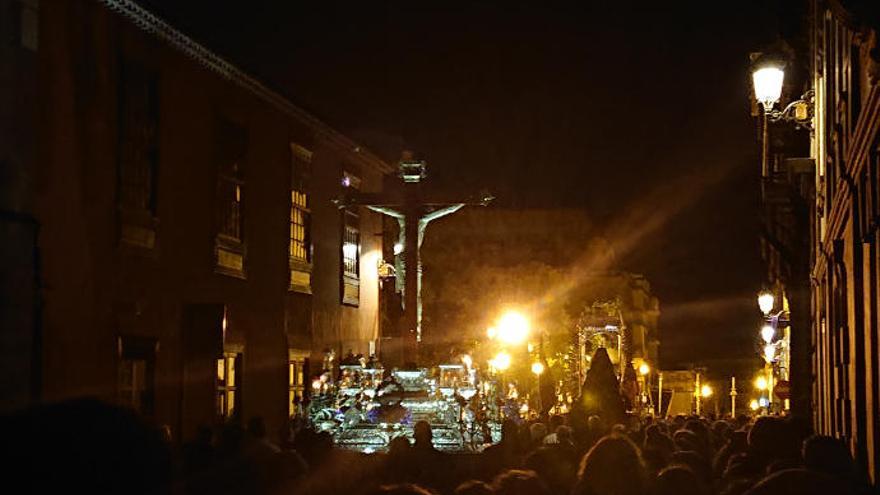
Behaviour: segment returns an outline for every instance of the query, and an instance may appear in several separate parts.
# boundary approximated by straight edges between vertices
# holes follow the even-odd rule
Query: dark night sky
[[[661,302],[662,356],[667,365],[708,357],[733,357],[751,352],[757,322],[754,295],[762,281],[758,239],[758,158],[753,119],[749,116],[748,52],[761,48],[779,28],[779,9],[757,0],[705,2],[596,3],[594,7],[555,5],[544,2],[306,2],[254,1],[227,6],[214,0],[140,0],[171,23],[260,78],[331,125],[380,151],[404,144],[428,160],[430,179],[437,187],[462,190],[492,189],[501,205],[582,206],[604,228],[625,268],[646,274]]]

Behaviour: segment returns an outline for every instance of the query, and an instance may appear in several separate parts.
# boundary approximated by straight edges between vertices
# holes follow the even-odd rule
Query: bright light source
[[[403,245],[401,243],[397,242],[396,242],[393,247],[393,251],[394,255],[398,255],[402,253],[404,249]]]
[[[764,325],[761,330],[761,338],[766,344],[770,344],[772,342],[775,335],[775,329],[769,325]]]
[[[461,359],[462,359],[463,364],[469,369],[471,368],[473,363],[472,358],[470,355],[463,355]]]
[[[489,327],[487,330],[487,335],[489,339],[493,339],[496,337],[497,333],[497,331],[495,327]]]
[[[518,344],[523,342],[527,337],[529,330],[529,321],[520,313],[511,311],[504,314],[498,322],[498,335],[501,340],[509,344]]]
[[[765,361],[769,363],[774,361],[775,358],[776,348],[773,344],[766,344],[763,349],[763,354]]]
[[[642,363],[639,367],[639,373],[644,376],[650,373],[650,366],[646,363]]]
[[[503,371],[510,367],[511,361],[511,355],[503,351],[498,353],[489,363],[493,367],[500,371]]]
[[[540,362],[534,362],[531,366],[531,371],[536,375],[541,375],[544,371],[544,365]]]
[[[357,245],[353,243],[345,242],[342,247],[343,252],[343,256],[347,259],[355,259],[357,252]]]
[[[711,396],[713,396],[712,395],[714,391],[713,391],[712,387],[707,384],[706,384],[701,387],[700,393],[703,398],[707,398]]]
[[[758,400],[756,399],[754,399],[749,402],[749,407],[752,411],[756,411],[761,407]]]
[[[753,74],[753,81],[756,100],[760,102],[764,107],[765,111],[769,111],[780,98],[784,77],[784,71],[778,67],[766,66],[756,70]]]
[[[754,383],[755,388],[762,391],[767,389],[768,387],[768,382],[765,376],[761,375],[761,376],[757,377]]]
[[[769,404],[769,402],[767,398],[762,397],[759,399],[759,403],[760,407],[767,407]]]
[[[775,303],[775,299],[772,293],[768,292],[762,292],[758,297],[758,304],[761,311],[766,315],[770,313],[773,309]]]

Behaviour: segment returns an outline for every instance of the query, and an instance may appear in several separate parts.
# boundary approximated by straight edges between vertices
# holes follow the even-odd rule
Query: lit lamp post
[[[707,399],[713,395],[714,391],[712,387],[707,383],[701,384],[701,375],[698,371],[695,378],[695,386],[694,390],[695,402],[696,415],[700,416],[702,407],[702,400]]]
[[[756,378],[754,384],[755,388],[763,395],[763,392],[769,389],[770,385],[765,375],[761,375]],[[751,401],[755,404],[758,404],[759,407],[763,407],[764,402],[763,397],[756,401]],[[754,410],[756,410],[759,408],[749,406]],[[769,401],[766,402],[766,403],[769,410]]]
[[[653,406],[653,401],[648,399],[650,396],[651,391],[650,388],[649,379],[651,368],[646,362],[642,362],[638,370],[641,377],[642,385],[642,393],[643,397],[647,403],[651,406]]]
[[[758,297],[758,305],[764,316],[765,322],[760,331],[760,338],[763,343],[762,356],[765,362],[765,387],[768,392],[767,401],[768,413],[773,411],[775,372],[774,365],[779,359],[778,347],[786,344],[779,337],[779,328],[788,325],[788,320],[783,309],[774,313],[775,303],[775,296],[769,292],[762,292]]]
[[[769,122],[786,121],[792,122],[798,127],[811,128],[813,109],[813,90],[807,91],[801,98],[790,103],[782,111],[774,108],[781,98],[785,73],[784,70],[785,62],[778,57],[764,54],[757,54],[753,59],[753,70],[752,74],[755,99],[761,104],[763,112],[762,132],[762,177],[767,179],[770,175],[769,166],[769,153],[768,126]]]
[[[544,365],[540,362],[537,361],[532,363],[531,368],[532,373],[536,376],[536,394],[537,398],[536,403],[538,414],[540,415],[543,409],[541,393],[540,386],[540,382],[541,376],[545,370]]]

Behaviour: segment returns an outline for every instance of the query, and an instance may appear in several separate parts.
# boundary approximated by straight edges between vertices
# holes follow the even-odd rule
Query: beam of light
[[[566,278],[562,283],[549,289],[534,306],[526,309],[533,315],[542,315],[541,309],[551,305],[579,286],[584,281],[615,266],[617,259],[622,259],[629,255],[645,241],[649,241],[658,232],[662,231],[672,219],[697,202],[733,172],[733,164],[727,163],[721,167],[704,167],[691,174],[682,176],[659,186],[629,207],[620,209],[619,217],[609,222],[610,227],[604,237],[607,242],[607,249],[594,249],[587,252],[568,269]]]

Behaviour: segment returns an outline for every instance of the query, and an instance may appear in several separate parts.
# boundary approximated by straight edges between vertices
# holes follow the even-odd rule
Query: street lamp
[[[643,362],[639,367],[639,373],[643,376],[647,376],[650,372],[650,366],[646,363]]]
[[[752,55],[753,67],[752,77],[755,99],[761,104],[763,111],[762,154],[762,177],[769,178],[769,151],[768,122],[786,121],[794,123],[796,127],[812,129],[813,105],[813,91],[809,90],[798,99],[790,103],[782,110],[773,109],[781,97],[785,73],[784,68],[785,63],[782,59],[771,54],[756,53]]]
[[[769,344],[772,342],[776,332],[772,325],[764,325],[761,330],[761,337],[765,344]]]
[[[511,364],[511,355],[504,351],[502,351],[495,355],[495,356],[489,363],[491,366],[500,371],[503,371],[509,368]]]
[[[536,376],[540,376],[544,371],[544,365],[540,362],[534,362],[531,366],[531,370]]]
[[[497,335],[500,340],[513,345],[521,343],[527,338],[530,326],[528,320],[520,313],[514,311],[510,311],[501,316],[497,326]]]
[[[765,315],[769,315],[772,310],[774,309],[775,299],[773,294],[769,292],[762,292],[758,297],[758,304],[760,309]]]
[[[767,364],[769,365],[774,362],[775,358],[776,351],[776,347],[772,344],[766,344],[763,349],[763,356]]]
[[[713,390],[711,386],[707,384],[706,384],[701,387],[700,394],[702,398],[708,398],[712,396],[714,391]]]
[[[761,375],[762,376],[757,377],[754,383],[756,389],[763,391],[767,389],[768,385],[768,384],[767,380],[765,376]]]
[[[773,107],[779,100],[781,96],[781,92],[784,79],[784,70],[779,66],[767,62],[766,65],[756,67],[753,73],[753,80],[755,96],[757,101],[762,104],[764,110],[768,113],[772,111]]]

